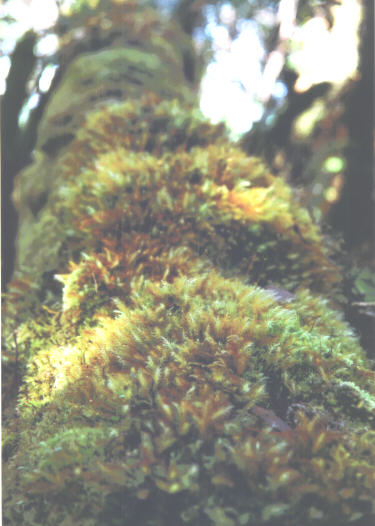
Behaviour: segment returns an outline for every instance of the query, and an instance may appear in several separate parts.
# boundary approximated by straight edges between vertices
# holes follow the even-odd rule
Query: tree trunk
[[[311,524],[319,518],[325,525],[371,519],[374,447],[370,432],[375,404],[374,374],[354,334],[339,314],[341,275],[322,236],[284,181],[271,175],[260,159],[248,157],[228,141],[222,126],[209,126],[194,105],[193,93],[184,73],[184,55],[192,56],[191,44],[177,25],[138,5],[113,0],[113,8],[96,16],[95,48],[75,57],[50,100],[40,124],[34,163],[18,176],[15,198],[20,216],[16,271],[7,296],[4,350],[5,370],[15,377],[5,385],[4,516],[10,525],[161,525]],[[17,401],[11,388],[20,384]]]
[[[33,52],[33,48],[36,42],[36,34],[28,31],[18,43],[12,55],[12,65],[7,80],[7,89],[2,101],[2,117],[1,122],[2,132],[1,155],[2,187],[2,223],[7,225],[2,238],[2,292],[12,276],[14,260],[14,241],[17,230],[17,215],[11,201],[11,196],[13,189],[14,178],[18,171],[30,161],[30,150],[25,151],[21,146],[23,138],[18,123],[18,116],[27,97],[26,86],[29,76],[35,65],[36,58]]]

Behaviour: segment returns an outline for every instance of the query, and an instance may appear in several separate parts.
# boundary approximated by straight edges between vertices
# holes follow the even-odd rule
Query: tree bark
[[[2,290],[4,291],[14,269],[14,241],[17,230],[17,216],[11,201],[11,196],[13,189],[14,178],[18,171],[30,161],[30,149],[22,149],[22,134],[18,124],[18,117],[27,96],[26,85],[29,77],[34,67],[36,59],[33,50],[36,40],[36,34],[28,31],[17,45],[12,55],[12,65],[7,80],[7,89],[2,101],[2,116],[1,120],[2,132],[1,157],[2,181],[2,224],[8,225],[2,238]]]

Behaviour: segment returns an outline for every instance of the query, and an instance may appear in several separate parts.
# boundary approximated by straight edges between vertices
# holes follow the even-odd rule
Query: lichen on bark
[[[152,43],[139,50],[128,32],[124,44],[80,56],[72,63],[46,111],[33,164],[19,175],[15,197],[21,214],[17,269],[6,299],[5,360],[11,361],[15,348],[22,379],[15,410],[8,406],[5,425],[4,514],[10,524],[150,525],[179,524],[229,526],[236,525],[367,524],[373,515],[375,374],[356,337],[338,310],[341,276],[322,235],[285,181],[272,175],[261,159],[248,157],[229,141],[222,127],[208,124],[187,96],[182,67],[175,58],[166,64],[168,24],[151,13],[146,33],[137,30]],[[143,65],[132,80],[124,77],[135,57]],[[136,4],[128,4],[128,20],[139,17]],[[68,119],[58,121],[60,109]]]

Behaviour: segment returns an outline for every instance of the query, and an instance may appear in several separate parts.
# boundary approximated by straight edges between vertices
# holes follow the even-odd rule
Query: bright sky
[[[215,48],[214,57],[207,69],[201,85],[201,108],[204,114],[214,122],[226,121],[235,137],[251,128],[252,124],[262,117],[263,108],[257,97],[262,78],[261,61],[264,56],[264,51],[258,36],[256,23],[252,21],[243,21],[238,38],[232,41],[225,26],[219,26],[209,18],[206,33],[213,38]],[[316,16],[294,31],[295,50],[289,57],[300,73],[297,88],[303,91],[315,83],[324,81],[341,82],[353,73],[357,64],[356,37],[356,24],[352,23],[359,20],[361,9],[359,0],[343,0],[341,6],[335,6],[335,25],[330,32],[323,17]],[[5,80],[11,63],[7,55],[11,52],[17,39],[27,30],[31,28],[37,31],[43,31],[52,25],[56,20],[58,13],[55,0],[12,0],[0,6],[0,18],[9,13],[18,21],[10,27],[3,23],[1,28],[2,40],[2,56],[0,56],[0,95],[5,89]],[[41,54],[51,54],[56,50],[57,38],[50,35],[40,41],[37,51]],[[39,85],[42,90],[47,90],[54,74],[54,68],[50,67],[43,74]],[[222,22],[229,21],[234,16],[233,7],[228,3],[222,8],[221,17]],[[273,92],[274,96],[282,98],[285,94],[285,88],[282,83],[276,82]],[[29,107],[37,105],[38,99],[34,96],[29,103]],[[263,21],[267,19],[267,9],[262,11]],[[69,4],[72,0],[65,0],[65,5]]]
[[[341,5],[337,5],[332,8],[334,13],[335,21],[333,28],[329,31],[327,21],[321,17],[313,17],[301,27],[296,28],[294,38],[295,51],[291,54],[290,59],[301,75],[295,88],[300,91],[304,91],[314,84],[326,81],[336,83],[342,82],[356,70],[358,61],[357,45],[358,41],[357,29],[361,16],[361,6],[359,0],[344,0]]]
[[[239,36],[232,43],[229,37],[227,29],[223,26],[218,26],[212,22],[208,24],[207,31],[213,38],[216,49],[214,60],[208,65],[206,73],[201,84],[201,111],[214,122],[225,120],[234,134],[239,134],[248,130],[254,121],[260,120],[264,111],[262,105],[256,101],[256,90],[261,77],[261,60],[264,55],[264,50],[259,39],[254,22],[248,21],[243,23]]]

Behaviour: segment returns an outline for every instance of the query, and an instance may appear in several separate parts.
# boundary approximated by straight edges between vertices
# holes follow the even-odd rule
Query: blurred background
[[[296,195],[308,209],[312,217],[342,248],[342,264],[346,274],[346,292],[351,301],[347,314],[365,340],[372,341],[375,317],[373,133],[374,112],[373,81],[374,59],[374,2],[355,0],[235,0],[231,2],[212,0],[143,0],[145,7],[151,5],[182,25],[185,32],[193,38],[196,54],[190,60],[195,62],[195,84],[202,112],[213,122],[225,121],[232,138],[249,154],[263,156],[273,172],[285,178],[295,187]],[[123,4],[125,0],[3,0],[0,10],[1,21],[0,90],[2,97],[2,216],[4,228],[2,239],[2,283],[5,291],[14,266],[14,240],[16,235],[17,217],[10,200],[15,175],[30,161],[35,143],[37,126],[44,108],[69,62],[82,50],[95,49],[95,26],[109,3]]]

